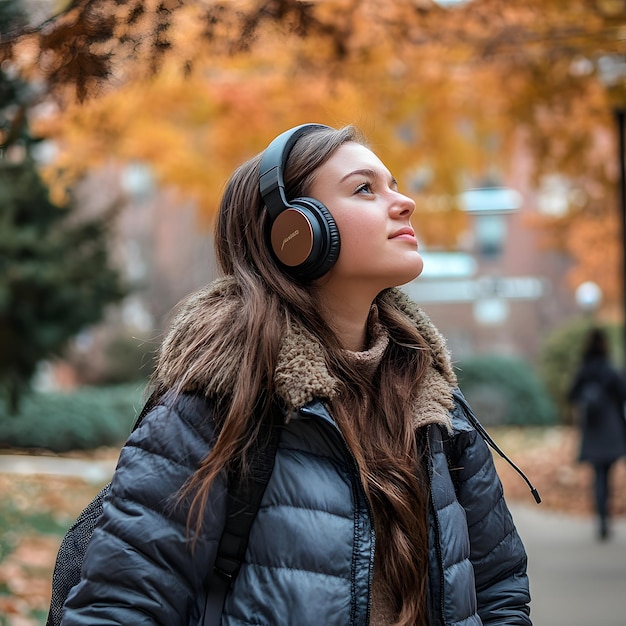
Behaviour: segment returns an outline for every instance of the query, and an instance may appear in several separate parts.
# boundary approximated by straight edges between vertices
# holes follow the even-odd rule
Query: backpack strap
[[[163,392],[158,389],[153,391],[145,403],[142,409],[136,419],[132,427],[131,432],[138,428],[141,423],[147,414],[158,404],[160,400],[163,396]]]
[[[219,626],[225,598],[239,570],[247,549],[249,532],[258,511],[266,487],[272,473],[281,430],[271,423],[271,412],[261,418],[260,431],[249,453],[249,471],[244,478],[240,478],[239,468],[235,468],[228,474],[227,515],[213,572],[207,582],[208,590],[203,621],[203,626]],[[98,520],[102,514],[102,503],[110,487],[109,482],[79,516],[65,536],[58,553],[53,575],[51,601],[46,626],[58,626],[61,622],[64,603],[71,589],[79,582],[81,566],[85,550]],[[131,430],[136,429],[145,417],[158,403],[163,394],[156,390],[146,402]]]
[[[280,429],[272,423],[272,410],[265,414],[258,407],[263,405],[262,400],[257,406],[256,413],[261,420],[259,432],[249,452],[249,471],[242,477],[240,467],[235,467],[229,472],[228,481],[226,522],[220,540],[213,570],[207,581],[207,594],[202,626],[220,626],[226,596],[238,574],[246,552],[251,528],[260,506],[262,498],[272,473],[280,436]],[[159,402],[163,394],[158,388],[150,396],[136,420],[133,429],[137,428],[143,419]]]
[[[238,573],[245,556],[251,527],[259,509],[263,495],[272,473],[280,436],[280,429],[271,422],[271,412],[262,418],[260,432],[249,454],[250,464],[248,473],[242,479],[236,471],[230,472],[227,499],[227,513],[225,525],[220,541],[213,571],[208,580],[203,626],[220,626],[225,599]]]

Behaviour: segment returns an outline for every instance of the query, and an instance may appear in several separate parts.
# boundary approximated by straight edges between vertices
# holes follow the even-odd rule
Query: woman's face
[[[415,208],[414,200],[398,192],[397,183],[389,171],[372,151],[356,142],[349,142],[341,145],[329,159],[318,169],[308,194],[323,203],[331,213],[337,225],[341,240],[341,248],[338,260],[328,274],[320,280],[321,285],[327,286],[331,283],[340,288],[344,283],[348,294],[359,286],[372,291],[374,296],[385,288],[404,284],[417,277],[423,269],[423,262],[418,252],[418,244],[409,220]]]

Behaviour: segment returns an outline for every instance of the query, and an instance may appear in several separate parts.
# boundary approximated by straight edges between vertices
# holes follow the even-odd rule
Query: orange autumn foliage
[[[3,44],[6,53],[32,75],[43,72],[58,105],[57,112],[38,119],[37,131],[56,140],[61,152],[47,173],[57,195],[107,160],[148,162],[162,185],[172,187],[196,201],[208,223],[227,175],[238,162],[264,147],[270,138],[288,126],[307,121],[358,124],[417,203],[415,223],[422,240],[430,247],[455,248],[466,222],[454,199],[461,189],[483,183],[485,179],[505,180],[513,160],[524,154],[532,154],[532,178],[538,186],[545,174],[564,176],[587,200],[558,221],[536,217],[536,227],[568,234],[549,238],[576,261],[571,280],[600,279],[608,299],[617,295],[618,271],[602,273],[587,242],[598,229],[615,234],[616,170],[606,166],[615,154],[611,110],[621,90],[607,91],[599,79],[599,59],[621,51],[626,14],[623,4],[605,0],[475,0],[448,12],[429,0],[312,0],[143,1],[77,0],[45,30],[34,30]],[[619,242],[615,236],[603,238],[604,257],[618,268]],[[607,209],[598,214],[598,201]]]

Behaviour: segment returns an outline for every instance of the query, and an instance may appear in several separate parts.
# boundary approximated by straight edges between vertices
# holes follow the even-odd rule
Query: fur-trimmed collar
[[[207,395],[228,395],[237,385],[240,364],[243,357],[242,344],[234,341],[226,346],[219,330],[229,323],[241,308],[242,299],[235,281],[231,276],[215,281],[186,300],[175,317],[172,326],[161,347],[157,371],[157,383],[167,388],[178,385],[181,370],[191,375],[185,390],[200,391]],[[331,374],[326,364],[322,348],[313,335],[300,326],[291,326],[282,340],[274,380],[276,392],[291,412],[313,400],[332,400],[337,393],[340,384]],[[430,347],[432,358],[419,390],[413,401],[414,422],[416,427],[431,423],[439,423],[451,429],[449,410],[453,407],[452,392],[457,383],[444,339],[423,311],[398,289],[390,289],[382,297],[412,322]],[[204,342],[198,343],[198,337],[204,337]]]

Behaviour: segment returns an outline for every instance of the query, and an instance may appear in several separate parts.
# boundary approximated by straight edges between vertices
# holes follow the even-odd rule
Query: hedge
[[[519,358],[496,355],[481,355],[465,359],[459,363],[457,374],[461,389],[480,421],[485,425],[547,425],[556,423],[557,415],[555,407],[545,387],[534,371],[531,365]]]
[[[119,445],[125,440],[143,404],[144,385],[133,384],[110,387],[85,387],[70,393],[48,392],[31,393],[23,398],[19,415],[8,414],[5,402],[0,400],[0,448],[31,448],[44,449],[56,452],[91,449],[103,446]]]

